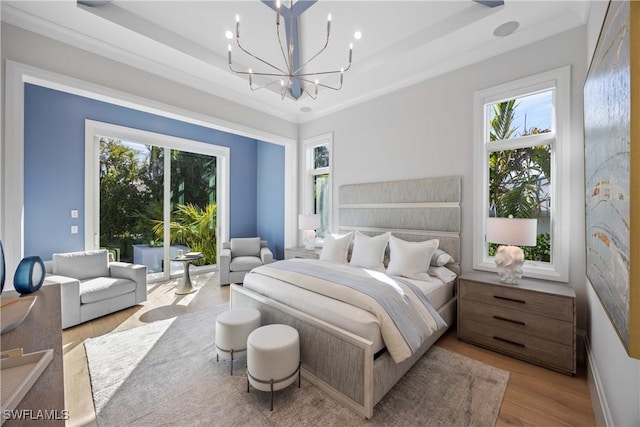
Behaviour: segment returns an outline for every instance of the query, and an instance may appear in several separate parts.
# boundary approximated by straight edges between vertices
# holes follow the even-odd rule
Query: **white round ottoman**
[[[299,335],[297,330],[289,326],[281,324],[273,324],[258,328],[249,335],[247,342],[247,393],[250,385],[259,390],[271,392],[271,412],[273,409],[273,392],[285,388],[298,379],[298,387],[300,387],[300,352]]]
[[[257,309],[247,308],[234,308],[220,314],[216,319],[215,332],[216,360],[218,361],[219,357],[231,360],[231,375],[233,375],[233,364],[234,358],[242,356],[246,354],[247,346],[247,338],[252,331],[260,327],[260,313]]]

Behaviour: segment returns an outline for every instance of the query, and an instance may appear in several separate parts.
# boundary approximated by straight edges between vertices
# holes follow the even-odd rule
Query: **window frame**
[[[304,166],[305,168],[302,199],[303,199],[302,214],[315,213],[314,186],[314,178],[319,175],[328,175],[329,198],[328,207],[328,217],[327,232],[332,231],[333,183],[332,175],[333,173],[333,132],[323,134],[303,140],[304,152]],[[329,167],[315,168],[314,155],[314,149],[319,146],[328,145],[329,155]]]
[[[192,140],[93,120],[85,119],[85,200],[84,204],[85,218],[85,232],[84,237],[86,250],[98,249],[99,245],[100,215],[100,179],[99,175],[100,161],[100,138],[105,137],[157,146],[165,150],[164,163],[164,170],[171,170],[171,159],[170,150],[175,149],[193,153],[216,157],[216,197],[218,209],[216,215],[217,257],[222,252],[222,243],[229,240],[230,196],[230,148],[200,141]],[[163,191],[163,218],[167,224],[170,219],[171,196],[169,191]],[[171,279],[171,270],[166,268],[162,275],[149,278],[149,283]],[[164,245],[163,260],[169,262],[169,245]],[[170,242],[170,227],[165,227],[163,241]],[[167,188],[170,182],[171,174],[164,174],[164,184]],[[212,269],[220,264],[218,259]],[[174,277],[179,273],[173,273]]]
[[[563,282],[568,282],[569,268],[569,243],[570,239],[569,218],[569,204],[566,196],[570,187],[570,101],[570,66],[563,67],[481,90],[474,93],[474,122],[473,175],[474,179],[473,208],[473,268],[479,270],[496,271],[494,257],[488,256],[486,240],[486,219],[488,215],[488,183],[489,177],[488,158],[489,152],[519,148],[535,145],[551,145],[551,215],[550,222],[552,254],[550,263],[526,261],[523,267],[523,276]],[[548,133],[519,137],[508,140],[488,142],[488,120],[487,105],[510,99],[521,97],[546,90],[553,90],[554,114],[552,114],[552,131]]]

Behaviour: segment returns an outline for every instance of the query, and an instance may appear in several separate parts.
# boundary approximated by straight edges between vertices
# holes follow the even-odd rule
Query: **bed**
[[[312,303],[304,289],[295,289],[282,280],[253,272],[247,275],[243,286],[231,284],[231,307],[256,307],[262,312],[262,324],[282,323],[290,325],[300,331],[302,376],[365,418],[372,418],[375,405],[448,328],[441,328],[420,343],[410,356],[397,363],[388,350],[379,327],[359,308],[325,297]],[[345,185],[339,189],[339,232],[358,231],[374,236],[386,232],[406,241],[439,240],[439,246],[457,261],[446,265],[449,270],[459,273],[460,246],[460,176],[454,176],[398,181]],[[455,285],[453,281],[447,283],[435,277],[422,290],[448,327],[454,323],[456,308]],[[296,260],[300,263],[317,263],[313,268],[322,268],[322,261]]]

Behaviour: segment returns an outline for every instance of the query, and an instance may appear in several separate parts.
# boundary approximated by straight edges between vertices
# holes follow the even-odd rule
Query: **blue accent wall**
[[[25,255],[37,255],[45,259],[51,259],[51,253],[84,250],[84,211],[85,167],[84,163],[85,119],[89,119],[213,144],[230,148],[230,237],[258,236],[258,202],[266,212],[282,212],[280,222],[284,219],[284,185],[267,188],[258,183],[259,164],[265,164],[263,158],[280,165],[275,174],[284,176],[284,150],[279,146],[152,114],[34,85],[25,84],[24,172],[24,241]],[[283,247],[284,228],[280,225],[277,231],[269,229],[270,240],[278,247]],[[69,214],[72,209],[79,210],[79,217],[73,220]],[[71,225],[78,225],[79,234],[70,234]],[[278,222],[271,215],[266,227]],[[259,156],[258,151],[270,154]],[[268,196],[263,195],[263,191],[268,191]]]
[[[275,259],[284,259],[284,240],[279,237],[284,235],[284,190],[285,186],[284,175],[285,164],[284,159],[284,147],[258,141],[257,150],[257,227],[258,234],[263,240],[267,240]]]

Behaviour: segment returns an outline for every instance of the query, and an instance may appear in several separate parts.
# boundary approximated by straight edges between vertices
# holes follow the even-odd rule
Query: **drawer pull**
[[[525,348],[525,345],[520,343],[519,343],[506,339],[495,336],[493,336],[493,339],[510,344],[523,348]]]
[[[515,320],[510,319],[499,316],[494,315],[493,318],[499,320],[508,322],[524,326],[526,326],[526,323],[521,321]]]
[[[493,297],[496,299],[502,300],[519,303],[526,304],[526,302],[522,300],[514,299],[506,297],[498,296],[494,295]]]

